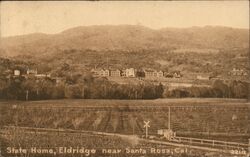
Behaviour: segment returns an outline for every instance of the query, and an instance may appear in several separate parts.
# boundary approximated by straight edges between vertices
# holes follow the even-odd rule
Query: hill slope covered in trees
[[[165,28],[156,30],[141,26],[125,25],[114,26],[110,25],[103,26],[82,26],[66,30],[58,34],[44,34],[40,33],[18,36],[1,38],[1,54],[7,56],[29,55],[32,56],[42,56],[46,57],[53,54],[73,49],[80,51],[92,50],[101,52],[106,51],[121,51],[125,52],[144,51],[166,51],[172,49],[203,49],[217,50],[224,49],[245,49],[249,48],[249,31],[246,29],[238,29],[234,28],[213,26],[184,28]]]

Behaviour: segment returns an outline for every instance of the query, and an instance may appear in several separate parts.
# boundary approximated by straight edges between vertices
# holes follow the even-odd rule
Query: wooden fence
[[[235,142],[221,141],[217,140],[203,139],[198,138],[182,137],[176,137],[170,141],[181,143],[186,143],[192,145],[198,145],[214,147],[228,149],[238,149],[248,150],[250,146],[250,144],[247,144]]]

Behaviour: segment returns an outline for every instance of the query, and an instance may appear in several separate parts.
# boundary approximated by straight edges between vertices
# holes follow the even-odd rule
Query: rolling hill
[[[57,34],[46,34],[38,33],[26,35],[1,38],[0,44],[0,54],[8,57],[11,56],[28,55],[36,57],[41,56],[47,57],[47,56],[68,50],[73,50],[82,51],[91,50],[99,52],[112,51],[120,51],[127,52],[151,50],[154,51],[165,51],[171,49],[188,49],[190,48],[207,49],[249,49],[249,29],[239,29],[226,27],[212,26],[201,27],[181,28],[166,28],[155,30],[143,26],[129,25],[120,25],[116,26],[110,25],[105,25],[103,26],[83,26],[69,29]]]
[[[64,67],[69,65],[69,72],[84,73],[95,67],[108,68],[116,68],[120,69],[133,67],[138,69],[145,68],[156,69],[166,71],[181,71],[187,78],[193,73],[215,73],[214,75],[227,77],[228,72],[234,68],[248,69],[249,37],[249,30],[216,26],[195,27],[185,28],[164,28],[156,30],[142,26],[134,25],[104,25],[100,26],[82,26],[69,29],[57,34],[48,34],[38,33],[18,36],[6,37],[0,39],[0,57],[15,60],[14,62],[27,62],[30,68],[35,68],[42,72],[47,72],[57,74],[63,71]],[[7,66],[0,64],[0,68]],[[9,67],[6,69],[13,69]]]

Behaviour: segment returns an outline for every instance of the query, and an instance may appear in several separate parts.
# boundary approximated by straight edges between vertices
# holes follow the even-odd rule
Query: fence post
[[[212,145],[213,143],[213,148],[215,143],[215,141],[214,143],[214,139]]]

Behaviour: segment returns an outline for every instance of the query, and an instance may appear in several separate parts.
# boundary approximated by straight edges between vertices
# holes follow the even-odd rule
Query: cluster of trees
[[[8,80],[0,80],[0,82],[5,84],[5,86],[1,86],[0,91],[0,98],[3,99],[20,100],[24,100],[27,98],[33,100],[45,99],[49,99],[53,97],[56,98],[63,98],[63,94],[60,91],[61,86],[55,86],[55,82],[53,80],[49,79],[38,80],[34,79],[26,79],[22,77],[18,77],[16,78],[12,78]]]
[[[21,100],[29,99],[30,100],[62,99],[66,98],[73,99],[145,99],[168,98],[196,97],[223,98],[248,98],[248,84],[249,83],[237,80],[231,81],[226,82],[221,80],[215,80],[211,87],[200,87],[196,86],[185,88],[168,89],[161,84],[156,85],[151,83],[131,84],[119,84],[111,82],[105,78],[94,78],[90,75],[83,76],[79,74],[65,76],[67,82],[59,84],[56,84],[56,81],[49,78],[41,79],[32,78],[26,79],[22,76],[18,77],[14,77],[7,80],[0,77],[0,99]]]
[[[111,82],[104,78],[100,78],[96,79],[90,76],[86,76],[81,79],[77,78],[67,78],[66,84],[57,84],[54,80],[47,78],[38,80],[34,78],[26,79],[21,77],[9,79],[8,81],[0,80],[1,87],[0,90],[0,99],[23,100],[27,99],[32,100],[57,99],[69,98],[90,99],[150,99],[161,98],[163,93],[164,89],[162,84],[156,85],[148,83],[136,85],[132,84],[128,84],[124,85]]]
[[[211,87],[192,87],[170,90],[166,89],[163,95],[163,97],[171,97],[175,98],[188,97],[194,97],[221,98],[247,98],[248,96],[248,83],[246,82],[239,81],[235,80],[227,82],[227,83],[221,80],[215,80],[212,85]]]

